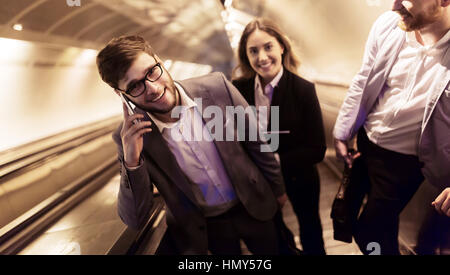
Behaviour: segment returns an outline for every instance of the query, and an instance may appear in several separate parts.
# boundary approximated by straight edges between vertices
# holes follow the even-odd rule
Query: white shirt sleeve
[[[386,36],[384,35],[389,28],[391,28],[393,20],[397,20],[398,16],[395,12],[389,11],[380,16],[373,25],[369,34],[365,47],[362,65],[359,71],[352,80],[351,84],[340,110],[338,116],[334,129],[333,134],[336,139],[343,140],[347,140],[351,139],[351,131],[356,119],[359,109],[364,88],[375,61],[380,46]]]

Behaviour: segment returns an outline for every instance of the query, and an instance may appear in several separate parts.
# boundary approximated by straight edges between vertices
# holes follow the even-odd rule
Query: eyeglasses
[[[117,88],[118,91],[124,92],[124,93],[133,97],[137,97],[144,93],[147,87],[146,86],[146,81],[154,82],[158,80],[161,76],[163,73],[163,71],[160,63],[158,62],[151,68],[148,71],[143,79],[137,81],[133,84],[125,91]]]

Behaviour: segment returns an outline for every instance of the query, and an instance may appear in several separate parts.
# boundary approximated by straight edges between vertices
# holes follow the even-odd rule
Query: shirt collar
[[[283,66],[281,66],[281,68],[279,72],[272,80],[269,84],[272,89],[276,87],[278,84],[283,74],[284,68],[283,70]],[[254,88],[255,90],[259,89],[260,86],[263,92],[265,92],[265,90],[260,81],[260,78],[258,74],[256,74],[255,79],[255,84]]]
[[[183,111],[181,111],[180,116],[180,120],[179,120],[175,122],[164,122],[158,119],[153,115],[149,112],[146,112],[153,121],[161,133],[163,132],[165,128],[172,128],[178,123],[179,123],[182,118],[184,111],[188,109],[195,107],[197,107],[197,105],[186,93],[182,86],[176,82],[174,82],[180,97],[180,105],[183,106]]]
[[[445,44],[450,41],[450,29],[438,42],[433,45],[428,46],[424,46],[419,43],[416,38],[416,35],[414,31],[408,32],[407,31],[406,40],[408,44],[409,45],[416,48],[422,48],[426,50],[432,49],[436,49],[440,48]]]

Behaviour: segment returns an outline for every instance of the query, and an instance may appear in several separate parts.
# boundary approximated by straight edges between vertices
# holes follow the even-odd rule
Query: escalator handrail
[[[20,216],[4,227],[0,228],[0,254],[14,254],[21,248],[30,240],[24,240],[19,239],[10,244],[11,240],[26,230],[31,226],[41,229],[59,217],[61,215],[55,215],[50,219],[43,217],[60,205],[64,204],[76,194],[81,192],[103,175],[104,175],[106,171],[117,168],[117,160],[113,158],[93,170],[88,174],[74,182],[45,201],[43,203],[36,206]],[[98,189],[100,187],[105,184],[101,184],[96,183]],[[27,236],[27,238],[31,240],[32,236]],[[39,232],[33,232],[33,234],[37,234]]]
[[[120,117],[116,116],[104,121],[94,123],[74,129],[21,146],[14,148],[8,150],[0,153],[0,184],[10,178],[15,176],[18,172],[21,173],[29,169],[33,169],[50,159],[75,148],[83,144],[87,143],[116,129],[120,121]]]
[[[125,229],[117,240],[108,251],[106,254],[109,255],[126,255],[135,254],[138,249],[142,246],[144,240],[149,238],[149,237],[153,232],[155,228],[159,226],[160,219],[159,218],[160,214],[164,211],[165,205],[164,200],[159,195],[155,194],[154,202],[149,212],[150,213],[146,223],[142,229],[138,230],[133,229],[129,227]]]

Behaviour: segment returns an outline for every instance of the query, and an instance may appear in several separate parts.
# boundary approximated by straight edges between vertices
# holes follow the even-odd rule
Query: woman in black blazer
[[[314,85],[300,77],[296,73],[299,62],[292,50],[288,39],[272,21],[260,18],[249,23],[244,30],[239,44],[238,53],[239,63],[233,73],[233,83],[240,91],[250,105],[254,105],[257,109],[262,106],[270,107],[279,106],[279,125],[280,135],[279,145],[276,155],[280,162],[286,186],[287,195],[297,216],[300,227],[300,237],[303,249],[305,254],[325,254],[319,210],[320,179],[316,166],[323,159],[326,149],[324,130],[321,112]],[[270,131],[270,113],[268,118],[259,121],[264,129]]]

